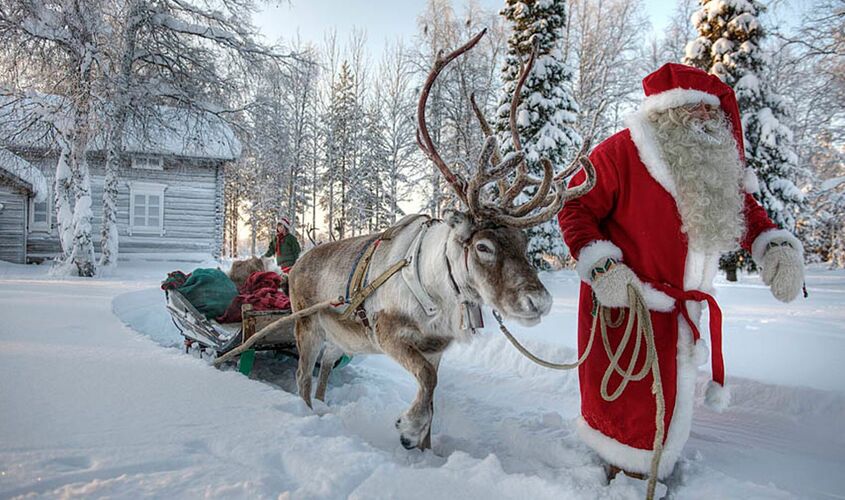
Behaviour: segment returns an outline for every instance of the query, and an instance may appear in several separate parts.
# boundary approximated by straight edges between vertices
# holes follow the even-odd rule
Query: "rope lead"
[[[584,362],[591,351],[598,326],[601,333],[602,343],[610,363],[602,379],[600,389],[602,398],[606,401],[611,402],[619,398],[629,383],[643,380],[650,371],[653,377],[652,388],[656,404],[655,433],[650,474],[648,482],[646,500],[653,500],[655,492],[661,456],[663,451],[665,403],[650,313],[640,292],[633,286],[629,284],[627,289],[630,314],[629,313],[624,333],[615,352],[610,345],[607,327],[615,328],[621,325],[624,318],[624,310],[615,321],[612,317],[612,310],[600,305],[597,312],[593,317],[589,339],[583,353],[574,363],[554,363],[541,359],[526,349],[512,334],[504,324],[503,319],[495,309],[493,314],[499,325],[499,329],[518,351],[533,362],[544,367],[557,370],[573,370]],[[624,371],[618,363],[635,332],[633,351],[628,367]],[[618,387],[610,394],[608,390],[609,381],[614,372],[623,378]],[[635,369],[644,342],[645,352],[643,364],[639,371]]]

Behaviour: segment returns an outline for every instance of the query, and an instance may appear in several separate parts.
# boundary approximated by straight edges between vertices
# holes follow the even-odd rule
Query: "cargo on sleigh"
[[[162,286],[166,294],[167,308],[175,325],[183,337],[186,353],[195,347],[202,356],[205,352],[215,357],[220,357],[244,344],[257,332],[291,313],[288,299],[282,290],[283,278],[274,272],[256,271],[239,287],[224,273],[218,269],[197,269],[189,275],[177,271],[169,274]],[[283,322],[274,326],[271,332],[264,332],[262,338],[239,356],[238,362],[241,372],[249,373],[256,350],[272,350],[296,357],[293,322]]]

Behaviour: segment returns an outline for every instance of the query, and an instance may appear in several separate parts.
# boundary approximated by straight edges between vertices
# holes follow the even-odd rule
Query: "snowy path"
[[[392,423],[413,397],[415,387],[410,377],[385,357],[359,358],[332,376],[327,406],[310,413],[292,393],[294,362],[260,355],[252,380],[237,373],[212,369],[206,362],[163,347],[177,342],[155,285],[160,272],[130,273],[103,281],[51,280],[14,266],[0,269],[0,482],[0,498],[34,493],[38,496],[189,497],[400,498],[642,498],[643,483],[622,477],[608,486],[600,486],[601,468],[573,433],[572,421],[579,408],[575,374],[547,371],[529,364],[492,333],[450,350],[444,359],[435,403],[434,454],[402,450]],[[794,306],[779,305],[753,280],[719,290],[727,318],[726,359],[736,404],[728,413],[717,415],[699,406],[685,460],[686,481],[679,498],[845,498],[845,362],[845,275],[821,272],[810,279],[811,300]],[[575,291],[573,274],[561,273],[545,277],[556,298],[555,310],[541,327],[519,333],[541,355],[555,359],[572,359]]]

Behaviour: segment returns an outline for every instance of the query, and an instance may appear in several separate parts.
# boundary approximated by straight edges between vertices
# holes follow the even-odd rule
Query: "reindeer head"
[[[437,151],[427,129],[425,114],[427,100],[432,86],[443,69],[454,59],[473,48],[484,35],[485,29],[462,46],[447,55],[439,54],[420,94],[417,111],[418,122],[417,142],[422,151],[438,168],[466,209],[447,212],[446,220],[451,229],[450,238],[462,246],[466,285],[476,292],[482,302],[525,324],[534,324],[550,310],[552,299],[526,257],[527,242],[522,230],[554,218],[566,201],[583,195],[595,185],[595,169],[585,155],[587,144],[569,166],[556,175],[549,159],[541,159],[544,175],[542,179],[535,178],[527,172],[516,123],[516,113],[521,89],[533,65],[537,52],[535,45],[527,64],[522,66],[511,101],[509,122],[514,151],[503,158],[499,154],[497,141],[472,95],[471,103],[486,139],[478,159],[474,177],[468,182],[452,171]],[[570,190],[565,181],[581,167],[586,175],[586,181]],[[529,186],[536,187],[536,192],[525,203],[513,204],[517,197]],[[498,188],[496,201],[485,199],[485,187],[494,182]]]

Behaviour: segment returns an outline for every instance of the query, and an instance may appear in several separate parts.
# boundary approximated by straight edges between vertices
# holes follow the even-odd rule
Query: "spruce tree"
[[[714,74],[734,89],[737,97],[744,131],[746,162],[758,177],[760,189],[755,195],[774,222],[784,229],[793,230],[795,226],[795,217],[804,203],[804,196],[795,184],[803,174],[797,163],[797,157],[792,148],[792,132],[785,123],[786,113],[783,99],[774,93],[764,77],[768,56],[763,46],[766,34],[758,18],[766,8],[757,0],[744,0],[740,2],[726,2],[722,0],[699,0],[700,8],[691,18],[699,36],[687,44],[684,62]],[[724,256],[721,263],[723,269],[729,270],[733,267],[752,269],[753,263],[746,254],[736,253]]]
[[[354,175],[354,159],[356,134],[360,134],[361,120],[360,112],[357,102],[355,76],[345,60],[341,65],[336,81],[331,90],[330,104],[326,119],[329,132],[329,160],[323,181],[328,188],[322,203],[327,210],[327,220],[331,232],[335,232],[340,239],[344,238],[351,224],[347,217],[350,206],[349,192],[350,182]]]
[[[572,72],[565,62],[561,50],[563,34],[567,19],[565,0],[507,0],[500,14],[512,23],[513,31],[508,40],[508,49],[502,73],[504,84],[495,118],[495,127],[504,151],[513,151],[509,121],[509,108],[522,64],[526,62],[535,42],[539,50],[533,70],[522,88],[516,122],[520,139],[525,153],[528,171],[535,176],[542,176],[541,158],[548,158],[557,169],[563,169],[581,146],[582,140],[575,128],[579,108],[572,96]],[[562,257],[566,250],[555,220],[527,230],[529,236],[528,253],[534,265],[540,268],[547,268],[546,256]]]

